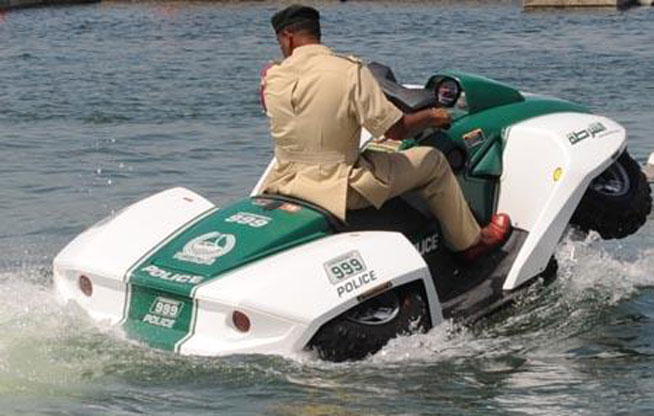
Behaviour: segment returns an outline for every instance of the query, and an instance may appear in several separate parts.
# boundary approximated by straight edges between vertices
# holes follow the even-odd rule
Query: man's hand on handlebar
[[[413,113],[405,113],[402,118],[391,127],[385,134],[385,138],[396,140],[402,140],[410,137],[414,134],[430,127],[446,129],[450,127],[452,120],[448,111],[442,108],[429,108]]]
[[[433,123],[433,127],[444,129],[449,129],[451,126],[452,118],[450,114],[446,109],[442,108],[431,108],[432,117]]]

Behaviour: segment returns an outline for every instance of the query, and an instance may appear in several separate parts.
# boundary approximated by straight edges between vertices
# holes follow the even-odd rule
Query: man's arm
[[[445,128],[449,128],[451,121],[451,117],[447,111],[441,108],[430,108],[414,113],[406,113],[393,125],[384,134],[385,138],[395,140],[403,140],[420,131],[428,127]]]

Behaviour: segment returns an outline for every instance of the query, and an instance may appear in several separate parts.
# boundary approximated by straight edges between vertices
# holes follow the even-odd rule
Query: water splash
[[[559,349],[550,347],[565,345],[566,340],[580,336],[602,324],[615,307],[637,295],[644,289],[654,287],[654,248],[641,248],[636,252],[626,256],[621,247],[615,251],[616,243],[603,241],[594,232],[582,238],[571,231],[562,241],[556,252],[559,268],[557,280],[549,286],[538,284],[531,287],[508,309],[495,314],[470,328],[459,327],[449,321],[426,334],[400,337],[393,340],[378,353],[362,362],[362,366],[392,366],[399,363],[405,364],[429,362],[433,363],[463,359],[490,358],[511,353],[530,354],[539,351],[565,350],[565,346]]]
[[[65,338],[75,333],[71,329],[75,317],[66,316],[65,312],[56,304],[51,290],[41,282],[34,281],[42,274],[38,272],[23,271],[19,273],[5,273],[0,276],[2,292],[10,295],[3,298],[0,308],[0,372],[0,395],[22,392],[54,392],[79,376],[77,369],[69,363],[63,362],[53,353]]]

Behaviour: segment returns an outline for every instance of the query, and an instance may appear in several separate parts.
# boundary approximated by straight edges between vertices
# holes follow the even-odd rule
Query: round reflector
[[[93,286],[91,280],[87,276],[83,275],[82,274],[79,278],[78,283],[80,289],[82,293],[88,297],[92,296],[93,290]]]
[[[249,317],[245,314],[239,311],[233,311],[232,318],[235,328],[242,332],[246,332],[249,331],[251,325]]]

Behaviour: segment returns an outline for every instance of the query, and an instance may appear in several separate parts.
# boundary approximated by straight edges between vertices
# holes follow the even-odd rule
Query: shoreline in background
[[[609,7],[621,9],[639,6],[652,6],[654,1],[654,0],[523,0],[523,6],[525,9],[542,8],[573,8],[596,7]]]
[[[522,0],[523,8],[528,9],[553,8],[589,8],[593,7],[622,9],[637,6],[650,6],[654,5],[654,0]],[[128,2],[134,2],[134,0],[0,0],[0,12],[4,12],[17,9],[50,6],[61,6],[100,3],[101,1]],[[432,0],[426,2],[441,3],[495,3],[518,2],[509,0]],[[198,2],[217,3],[240,3],[243,1],[235,0],[197,0]],[[145,0],[146,2],[167,3],[173,3],[180,2],[180,0]],[[340,0],[344,2],[347,0]],[[139,2],[143,1],[135,0]]]
[[[0,0],[0,12],[3,12],[18,9],[48,6],[57,6],[72,5],[96,3],[100,2],[102,0]]]

